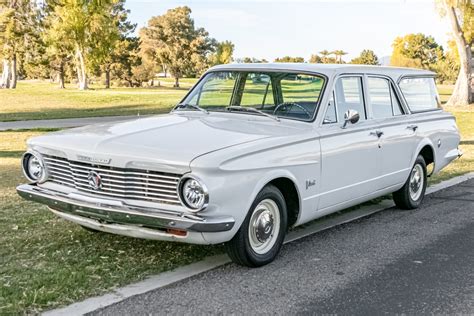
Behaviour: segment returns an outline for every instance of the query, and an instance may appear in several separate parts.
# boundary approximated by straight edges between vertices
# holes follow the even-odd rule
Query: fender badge
[[[306,190],[308,190],[308,188],[315,185],[316,184],[316,180],[306,180]]]

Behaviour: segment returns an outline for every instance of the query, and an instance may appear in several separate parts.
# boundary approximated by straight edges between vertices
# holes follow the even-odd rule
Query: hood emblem
[[[102,188],[102,181],[101,177],[98,173],[94,171],[90,171],[87,178],[89,187],[96,191]]]
[[[87,162],[92,163],[109,164],[111,160],[112,159],[101,158],[97,158],[86,156],[81,155],[77,155],[77,158],[78,160]]]

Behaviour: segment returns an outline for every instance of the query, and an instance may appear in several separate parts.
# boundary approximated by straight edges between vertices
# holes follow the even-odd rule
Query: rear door
[[[408,176],[417,141],[416,135],[417,131],[417,126],[409,123],[409,115],[406,115],[399,98],[396,92],[394,83],[388,78],[380,76],[369,76],[367,78],[367,90],[368,100],[370,104],[371,115],[377,125],[377,130],[381,132],[380,137],[380,168],[381,172],[380,183],[381,189],[400,184],[405,182]]]
[[[320,129],[321,139],[322,162],[319,209],[320,211],[346,203],[372,193],[378,189],[377,178],[380,172],[379,167],[379,140],[373,133],[377,127],[372,120],[367,120],[366,101],[364,97],[363,75],[346,75],[338,78],[330,101],[328,105],[322,125]],[[344,113],[349,109],[357,111],[360,115],[360,121],[355,124],[348,124],[344,129]]]

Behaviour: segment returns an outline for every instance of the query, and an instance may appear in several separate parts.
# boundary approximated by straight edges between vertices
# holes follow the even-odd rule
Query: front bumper
[[[24,184],[17,187],[18,194],[25,199],[47,205],[56,214],[66,219],[94,229],[124,235],[123,228],[130,232],[135,231],[135,235],[140,232],[144,233],[151,232],[168,235],[170,231],[182,230],[188,232],[221,232],[231,230],[235,223],[233,218],[229,216],[215,217],[208,217],[151,208],[131,206],[120,202],[83,196],[76,194],[67,194],[43,188],[33,184]],[[109,231],[117,227],[120,231]],[[133,236],[131,232],[125,235]],[[135,237],[148,238],[141,236],[134,236]]]

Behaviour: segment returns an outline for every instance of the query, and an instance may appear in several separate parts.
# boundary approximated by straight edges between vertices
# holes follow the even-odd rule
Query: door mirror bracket
[[[354,124],[358,122],[360,118],[360,117],[359,113],[356,110],[350,109],[344,113],[344,123],[342,127],[343,129],[346,128],[347,124],[349,123]]]

